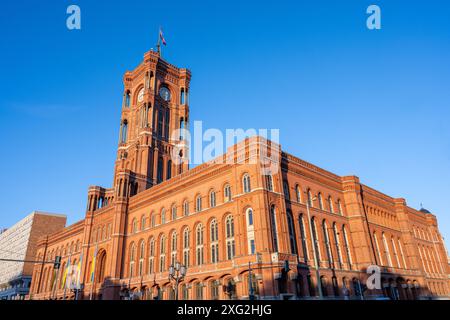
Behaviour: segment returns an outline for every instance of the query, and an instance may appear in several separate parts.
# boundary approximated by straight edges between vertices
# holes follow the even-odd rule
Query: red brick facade
[[[408,207],[404,199],[393,198],[364,185],[354,176],[338,176],[279,150],[280,167],[269,177],[261,173],[261,153],[272,142],[257,137],[248,139],[229,149],[224,157],[235,159],[234,164],[218,164],[206,163],[189,170],[186,163],[179,165],[171,162],[170,154],[178,140],[171,137],[172,131],[187,125],[189,118],[189,90],[190,72],[166,63],[155,51],[144,54],[144,60],[134,71],[125,73],[120,138],[115,167],[113,188],[89,187],[88,205],[85,219],[39,242],[37,259],[51,260],[62,255],[62,267],[54,279],[52,265],[35,265],[31,293],[31,299],[65,298],[74,299],[73,291],[62,289],[64,267],[70,258],[73,266],[81,260],[81,282],[84,286],[79,299],[119,299],[129,292],[142,299],[151,299],[158,295],[163,299],[174,299],[173,285],[168,280],[168,268],[175,260],[187,265],[187,275],[179,287],[179,299],[246,299],[249,295],[249,283],[258,298],[309,298],[319,295],[314,250],[318,257],[322,293],[325,298],[359,298],[358,292],[368,277],[366,270],[369,265],[381,265],[382,288],[364,291],[365,298],[380,296],[403,299],[415,299],[431,296],[449,296],[449,289],[447,254],[434,215]],[[94,281],[90,272],[95,261]],[[310,220],[306,204],[310,201]],[[249,282],[249,265],[252,277]],[[284,269],[288,260],[289,270]]]

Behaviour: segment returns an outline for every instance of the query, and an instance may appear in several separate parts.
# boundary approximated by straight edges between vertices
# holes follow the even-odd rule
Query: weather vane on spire
[[[160,56],[161,56],[161,41],[163,45],[166,46],[166,41],[164,37],[163,32],[161,27],[159,27],[159,33],[157,47],[157,51]]]

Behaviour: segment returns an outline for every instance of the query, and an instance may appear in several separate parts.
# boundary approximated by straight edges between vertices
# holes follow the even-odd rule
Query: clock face
[[[165,87],[161,87],[159,93],[160,96],[163,100],[168,101],[170,100],[170,91]]]
[[[138,102],[142,102],[144,98],[144,88],[143,88],[139,91],[138,96]]]

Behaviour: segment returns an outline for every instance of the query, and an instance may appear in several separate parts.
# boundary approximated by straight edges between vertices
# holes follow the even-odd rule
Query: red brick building
[[[447,254],[437,224],[436,217],[424,209],[418,211],[407,206],[404,199],[390,197],[361,183],[357,176],[338,176],[280,150],[273,152],[278,145],[259,137],[250,138],[230,148],[221,159],[234,160],[223,164],[205,163],[189,170],[186,162],[177,165],[170,155],[184,138],[173,135],[174,130],[189,126],[189,93],[190,71],[173,66],[162,59],[158,52],[149,51],[136,69],[124,75],[124,94],[120,127],[120,135],[112,189],[90,186],[85,219],[40,241],[36,258],[50,260],[62,255],[62,268],[53,276],[53,265],[35,265],[31,293],[33,299],[74,299],[74,292],[63,288],[65,267],[68,263],[82,266],[77,282],[83,284],[79,299],[118,299],[128,296],[143,299],[173,299],[175,295],[173,284],[168,279],[168,267],[177,261],[187,266],[187,274],[179,287],[179,299],[247,299],[251,288],[259,299],[316,297],[321,293],[324,298],[360,299],[368,275],[365,270],[372,264],[381,267],[381,288],[364,290],[364,298],[386,296],[395,299],[413,299],[449,296],[449,289]],[[268,161],[280,164],[270,175],[262,174],[262,164]]]

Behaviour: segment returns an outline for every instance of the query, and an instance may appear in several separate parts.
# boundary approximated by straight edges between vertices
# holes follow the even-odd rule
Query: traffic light
[[[59,269],[61,264],[61,256],[56,256],[55,258],[54,265],[54,269]]]

